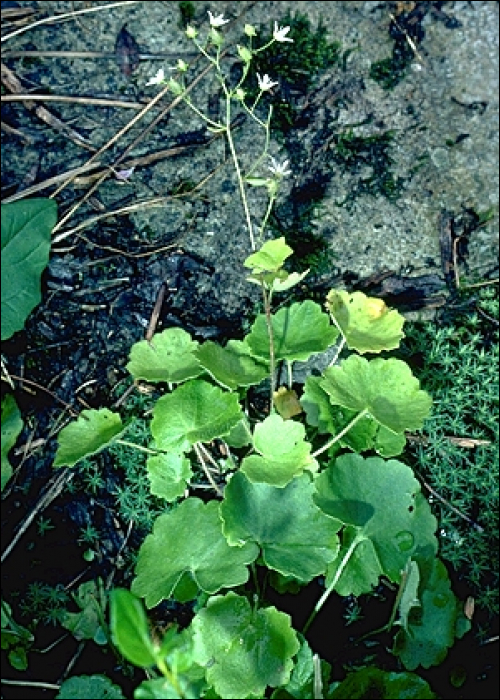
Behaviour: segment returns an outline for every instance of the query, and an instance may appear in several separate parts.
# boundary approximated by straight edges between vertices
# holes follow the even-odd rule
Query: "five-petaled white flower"
[[[208,11],[209,19],[211,27],[217,28],[222,26],[230,21],[231,20],[225,20],[223,16],[223,14],[215,15],[212,14],[211,11]]]
[[[292,42],[293,44],[293,39],[289,38],[286,36],[290,30],[290,26],[284,27],[280,27],[276,21],[274,25],[273,37],[275,41],[280,42]]]
[[[289,175],[293,172],[289,168],[289,159],[285,160],[283,163],[279,163],[274,157],[270,156],[271,164],[268,168],[274,175],[280,177],[284,177]]]
[[[257,74],[258,86],[261,91],[266,91],[270,90],[275,86],[279,84],[277,81],[272,81],[270,77],[266,74],[262,77],[258,72]]]
[[[164,82],[165,78],[165,72],[163,68],[161,68],[157,71],[156,75],[149,79],[145,86],[158,85]]]

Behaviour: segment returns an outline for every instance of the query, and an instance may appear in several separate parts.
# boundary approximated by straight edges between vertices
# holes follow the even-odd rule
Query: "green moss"
[[[320,71],[338,63],[340,58],[340,42],[329,42],[326,28],[321,20],[316,30],[312,29],[309,18],[299,12],[293,13],[289,11],[277,24],[290,27],[290,35],[294,42],[277,42],[253,58],[252,82],[246,88],[250,97],[255,98],[259,92],[255,73],[268,74],[272,77],[278,76],[280,81],[280,90],[266,99],[273,104],[273,134],[282,137],[288,133],[293,125],[296,113],[294,102],[297,97],[305,95],[314,84]],[[271,24],[268,33],[272,33],[274,24]]]
[[[187,1],[180,1],[178,4],[180,16],[179,24],[180,28],[185,29],[189,24],[193,22],[195,15],[195,7],[193,2]]]
[[[499,358],[498,325],[479,313],[468,302],[475,303],[492,318],[498,319],[498,287],[490,286],[462,293],[459,312],[445,323],[407,324],[404,347],[422,385],[434,398],[434,410],[424,429],[426,444],[413,446],[412,453],[415,467],[429,485],[445,502],[430,494],[430,499],[439,521],[439,536],[442,556],[456,572],[457,579],[467,585],[463,595],[474,595],[479,615],[487,620],[499,611],[498,588],[498,518],[499,498],[498,487],[499,429],[498,366]],[[453,438],[466,438],[479,441],[475,446],[457,443]]]

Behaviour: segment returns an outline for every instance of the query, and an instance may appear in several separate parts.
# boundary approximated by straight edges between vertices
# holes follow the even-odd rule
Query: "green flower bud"
[[[249,24],[246,24],[244,28],[244,32],[246,36],[251,37],[255,37],[257,34],[256,30],[254,26]]]
[[[190,26],[188,26],[185,31],[186,35],[189,39],[195,39],[198,33],[196,29],[194,27]]]
[[[238,45],[238,53],[240,57],[244,62],[244,63],[248,64],[251,62],[252,58],[252,53],[248,48]]]

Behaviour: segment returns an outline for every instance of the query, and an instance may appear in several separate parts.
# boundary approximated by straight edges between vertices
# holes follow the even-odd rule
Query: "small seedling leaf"
[[[222,532],[222,526],[219,515],[219,504],[214,500],[205,505],[201,500],[192,497],[180,503],[176,509],[161,515],[155,521],[153,532],[147,536],[140,549],[136,570],[136,576],[132,584],[132,592],[136,595],[144,598],[148,608],[153,607],[163,600],[173,597],[177,585],[186,574],[195,581],[197,588],[212,594],[223,588],[244,584],[248,578],[247,565],[256,559],[259,549],[251,543],[235,547],[229,546]]]
[[[123,433],[125,429],[119,415],[106,408],[100,409],[87,409],[82,411],[77,420],[70,423],[59,433],[58,440],[59,444],[54,461],[53,467],[73,466],[79,461],[84,458],[97,453],[107,447]]]
[[[159,497],[171,502],[182,496],[193,473],[191,467],[190,462],[184,455],[173,452],[148,457],[146,464],[149,476],[151,487],[151,494]]]
[[[1,407],[1,489],[2,491],[12,475],[13,470],[8,457],[9,452],[16,442],[19,435],[23,428],[23,421],[18,407],[14,398],[11,394],[7,394],[2,398]]]
[[[305,428],[301,423],[283,420],[280,415],[274,414],[256,425],[253,440],[254,448],[259,454],[249,456],[242,461],[241,470],[251,482],[261,482],[284,488],[295,476],[302,474],[305,469],[311,472],[317,471],[318,465],[315,459],[310,456],[311,444],[305,441]]]
[[[154,666],[156,661],[155,647],[151,638],[147,617],[142,602],[135,597],[130,591],[122,588],[114,588],[110,595],[110,609],[111,631],[113,642],[126,659],[135,665],[145,669]]]
[[[206,673],[207,680],[222,698],[247,698],[253,696],[262,697],[267,687],[281,686],[288,682],[293,665],[292,658],[298,651],[300,646],[289,616],[273,607],[261,608],[252,608],[247,599],[230,592],[225,596],[216,596],[209,599],[207,606],[198,613],[193,621],[195,649],[194,654],[196,662],[207,668]]]
[[[243,264],[247,268],[252,269],[252,275],[258,275],[265,272],[274,272],[280,269],[283,265],[285,261],[293,252],[292,248],[286,244],[284,236],[280,238],[268,241],[262,245],[261,249],[247,257]]]

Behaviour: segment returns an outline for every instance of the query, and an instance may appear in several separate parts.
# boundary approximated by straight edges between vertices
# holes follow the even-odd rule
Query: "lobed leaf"
[[[257,424],[254,431],[253,444],[259,455],[252,455],[243,459],[240,470],[251,482],[261,482],[284,488],[295,476],[301,475],[306,468],[310,473],[318,470],[318,462],[310,456],[311,444],[305,441],[305,427],[300,423],[284,420],[277,414],[272,414],[261,423]]]
[[[318,385],[328,393],[332,405],[339,405],[356,412],[366,411],[379,423],[395,433],[402,433],[406,430],[420,430],[432,407],[432,399],[425,391],[421,390],[418,379],[414,377],[409,366],[404,362],[395,358],[385,359],[377,358],[370,361],[357,355],[351,355],[339,365],[326,369],[323,374],[324,378]]]
[[[235,547],[229,546],[222,532],[222,526],[219,514],[219,504],[214,500],[205,505],[201,500],[191,497],[169,512],[160,516],[156,519],[152,533],[147,536],[139,551],[136,573],[131,589],[134,594],[144,598],[148,608],[153,607],[163,600],[178,596],[178,586],[194,580],[195,595],[199,588],[210,595],[223,588],[241,585],[248,580],[248,570],[246,565],[254,561],[258,554],[257,545],[250,543]]]
[[[274,272],[278,270],[282,267],[285,261],[293,252],[292,248],[286,244],[284,236],[279,238],[265,242],[260,249],[246,258],[243,265],[252,270],[252,274],[257,275],[267,272]]]
[[[107,447],[124,432],[125,428],[122,423],[120,416],[106,408],[100,409],[87,409],[82,411],[76,421],[72,422],[62,429],[58,437],[59,444],[53,464],[54,467],[73,466],[79,461],[84,458],[97,453]]]
[[[159,398],[153,410],[153,418],[151,424],[151,431],[157,447],[162,450],[170,450],[186,452],[190,450],[193,444],[199,441],[208,442],[215,438],[227,435],[244,417],[236,394],[225,392],[220,388],[201,380],[191,380],[179,386],[172,393]]]
[[[341,290],[331,290],[327,297],[326,306],[345,337],[348,348],[353,349],[362,354],[369,352],[374,353],[399,347],[400,342],[404,335],[402,329],[405,319],[398,311],[389,309],[383,300],[370,297],[359,291],[351,293]]]
[[[206,667],[206,678],[222,698],[247,698],[253,696],[262,697],[267,687],[281,686],[288,682],[293,665],[292,658],[298,651],[300,646],[289,616],[273,607],[253,608],[246,598],[229,591],[227,595],[210,598],[205,608],[196,615],[192,622],[195,646],[194,655],[196,662]]]
[[[282,489],[265,483],[252,483],[241,471],[234,474],[226,487],[224,499],[220,507],[224,533],[230,545],[239,546],[250,543],[260,546],[263,561],[266,565],[286,576],[292,576],[302,582],[307,582],[326,571],[327,566],[336,556],[339,546],[337,534],[341,522],[325,515],[313,502],[314,486],[309,476],[305,475],[295,478]]]
[[[296,360],[307,361],[311,355],[323,352],[334,343],[338,335],[338,331],[330,322],[329,316],[323,312],[320,306],[311,300],[306,300],[281,309],[271,317],[274,339],[274,351],[276,361],[283,360],[292,361]],[[270,346],[268,329],[265,314],[260,314],[256,319],[250,331],[245,340],[254,356],[268,360],[270,355]]]
[[[61,685],[58,694],[55,696],[56,700],[85,700],[89,698],[99,698],[102,700],[124,700],[125,697],[122,692],[120,687],[112,682],[108,677],[100,674],[73,676],[64,681]]]
[[[268,365],[258,361],[250,355],[247,345],[240,341],[230,340],[225,347],[219,345],[211,341],[207,341],[200,345],[196,351],[195,356],[202,367],[223,387],[232,390],[241,387],[246,387],[260,383],[269,374]]]
[[[132,346],[126,368],[136,380],[141,379],[151,382],[161,382],[180,383],[199,376],[205,372],[196,359],[195,354],[199,344],[191,338],[190,334],[179,328],[168,328],[162,332],[154,335],[152,341],[142,340]]]
[[[327,586],[338,578],[334,588],[341,595],[359,595],[370,592],[378,582],[379,576],[384,575],[398,584],[408,559],[423,550],[436,554],[437,542],[435,535],[437,523],[410,467],[396,460],[386,461],[378,457],[365,458],[352,454],[345,454],[336,459],[315,481],[317,492],[313,498],[321,510],[346,525],[342,534],[342,547],[337,557],[328,568]]]
[[[418,675],[411,673],[388,672],[375,667],[368,666],[351,673],[328,694],[329,700],[339,700],[347,698],[380,698],[398,700],[404,699],[425,700],[430,700],[437,697],[433,692],[427,682]]]
[[[187,486],[187,483],[193,474],[189,460],[184,455],[173,452],[169,452],[148,457],[146,464],[150,481],[150,486],[151,494],[159,497],[171,502],[182,496]]]

